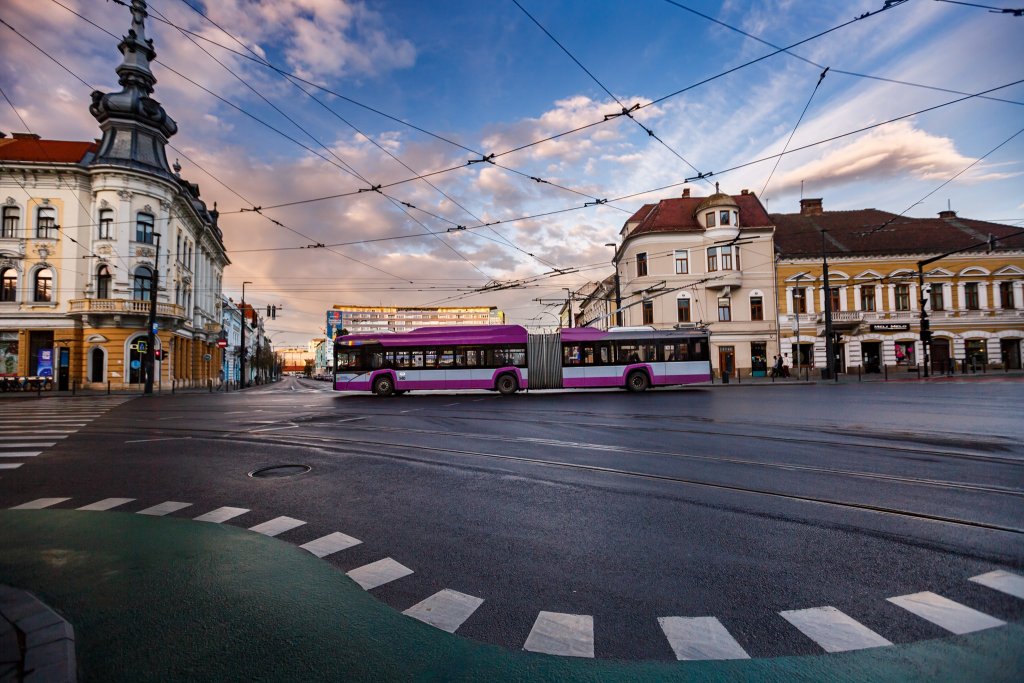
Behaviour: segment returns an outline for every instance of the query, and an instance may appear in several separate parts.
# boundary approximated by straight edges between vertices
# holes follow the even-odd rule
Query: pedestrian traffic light
[[[163,353],[161,349],[156,349],[158,350],[154,350],[154,360],[158,361],[163,359]]]
[[[932,334],[930,330],[930,320],[926,317],[922,317],[920,324],[920,338],[922,342],[928,342],[931,340]]]

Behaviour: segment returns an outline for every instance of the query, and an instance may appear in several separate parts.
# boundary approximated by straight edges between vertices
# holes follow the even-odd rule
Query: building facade
[[[337,305],[327,312],[328,326],[336,332],[344,328],[351,334],[386,332],[405,332],[421,327],[434,326],[505,324],[505,315],[495,307],[400,307]]]
[[[746,189],[736,196],[719,192],[706,197],[691,196],[687,188],[680,197],[645,205],[624,223],[614,258],[613,291],[625,326],[652,326],[658,329],[691,326],[707,327],[711,331],[712,367],[717,376],[727,371],[733,376],[763,376],[767,371],[771,352],[778,346],[774,288],[773,225],[761,202]]]
[[[131,2],[131,28],[118,47],[124,59],[116,70],[122,90],[113,93],[93,92],[90,109],[103,136],[99,143],[45,140],[30,132],[0,138],[0,282],[0,373],[23,376],[54,376],[60,389],[71,386],[141,388],[152,291],[156,287],[156,347],[160,352],[154,384],[202,385],[218,377],[223,364],[216,343],[221,327],[221,281],[228,261],[216,215],[200,198],[199,188],[168,167],[164,146],[178,127],[152,95],[156,80],[149,67],[157,55],[145,32],[146,5],[140,0]]]
[[[929,351],[930,371],[938,373],[1021,368],[1024,327],[1024,240],[1020,228],[959,217],[954,211],[942,211],[937,218],[912,218],[872,209],[849,211],[823,211],[822,199],[803,199],[799,214],[772,214],[778,263],[777,293],[782,354],[787,365],[816,371],[825,366],[825,296],[829,296],[834,333],[838,335],[835,351],[838,372],[887,373],[918,372],[926,354],[921,339],[921,307],[923,298],[932,337]],[[918,263],[958,250],[965,250],[922,266],[924,293],[918,285]],[[826,294],[823,279],[823,253],[829,264],[829,290]]]

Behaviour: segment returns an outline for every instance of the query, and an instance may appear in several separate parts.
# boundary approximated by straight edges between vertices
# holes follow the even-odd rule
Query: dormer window
[[[711,228],[716,226],[716,218],[715,213],[712,211],[706,213],[705,216],[706,228]]]
[[[730,225],[730,211],[726,210],[721,210],[719,213],[719,221],[720,225],[725,226]]]

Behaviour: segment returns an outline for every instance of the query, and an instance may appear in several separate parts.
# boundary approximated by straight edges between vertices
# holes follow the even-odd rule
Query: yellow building
[[[952,211],[942,211],[937,218],[912,218],[873,209],[824,212],[821,199],[803,199],[799,214],[772,214],[777,260],[776,290],[781,353],[787,366],[816,372],[825,367],[823,255],[827,256],[833,328],[838,337],[835,352],[838,372],[895,373],[923,370],[926,353],[921,341],[922,300],[932,335],[929,351],[931,373],[1021,369],[1021,342],[1024,335],[1024,239],[1020,228],[959,217]],[[966,250],[922,266],[924,291],[919,288],[918,263],[961,249]]]

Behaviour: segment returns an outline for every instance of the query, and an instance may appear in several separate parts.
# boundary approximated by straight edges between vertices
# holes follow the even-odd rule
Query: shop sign
[[[876,324],[871,324],[869,329],[873,332],[906,331],[910,331],[910,323],[878,323]]]

